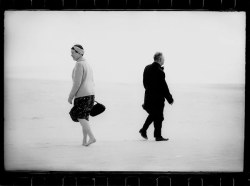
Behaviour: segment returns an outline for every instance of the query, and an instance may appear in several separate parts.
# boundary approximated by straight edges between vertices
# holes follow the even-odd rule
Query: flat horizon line
[[[226,83],[208,82],[203,82],[205,83],[199,82],[198,83],[192,82],[166,82],[169,84],[167,85],[185,86],[192,86],[201,85],[221,86],[226,85],[231,86],[229,85],[233,86],[237,85],[238,86],[245,86],[245,83],[232,83],[224,82]],[[70,79],[62,78],[47,78],[41,77],[43,78],[37,77],[4,77],[4,80],[8,80],[6,79],[13,80],[36,80],[53,81],[66,81],[70,82],[73,81],[69,78]],[[136,81],[132,82],[132,81],[127,82],[123,81],[110,81],[96,80],[95,83],[107,83],[124,84],[142,84],[142,82]]]

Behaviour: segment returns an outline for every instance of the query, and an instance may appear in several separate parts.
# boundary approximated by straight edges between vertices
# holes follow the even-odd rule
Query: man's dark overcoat
[[[168,103],[172,103],[173,99],[171,94],[170,94],[168,86],[165,79],[165,73],[159,63],[155,62],[153,62],[153,63],[145,67],[143,75],[143,83],[145,90],[145,94],[143,107],[148,113],[152,115],[156,115],[162,119],[163,120],[164,119],[163,115],[164,103],[166,98],[168,102]]]

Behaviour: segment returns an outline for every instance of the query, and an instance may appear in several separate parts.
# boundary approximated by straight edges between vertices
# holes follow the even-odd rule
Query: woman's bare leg
[[[86,127],[82,125],[83,139],[82,145],[86,146],[87,144],[87,132],[85,128]]]
[[[83,131],[86,131],[86,133],[89,137],[89,141],[86,143],[86,147],[87,146],[95,142],[96,142],[96,140],[93,134],[88,121],[85,119],[78,119],[81,124],[83,128]]]

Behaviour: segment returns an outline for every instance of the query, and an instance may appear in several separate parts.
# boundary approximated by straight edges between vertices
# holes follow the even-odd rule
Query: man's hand
[[[172,98],[169,103],[170,104],[172,105],[174,103],[174,99]]]
[[[174,99],[173,98],[170,104],[172,105],[174,103]]]

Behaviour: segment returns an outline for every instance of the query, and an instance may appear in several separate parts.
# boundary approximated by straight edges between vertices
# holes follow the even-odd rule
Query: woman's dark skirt
[[[93,108],[95,97],[94,95],[90,95],[90,96],[81,97],[77,98],[74,99],[74,105],[69,114],[70,114],[71,118],[74,122],[79,122],[78,119],[86,119],[87,121],[89,120],[89,116],[92,108]]]

